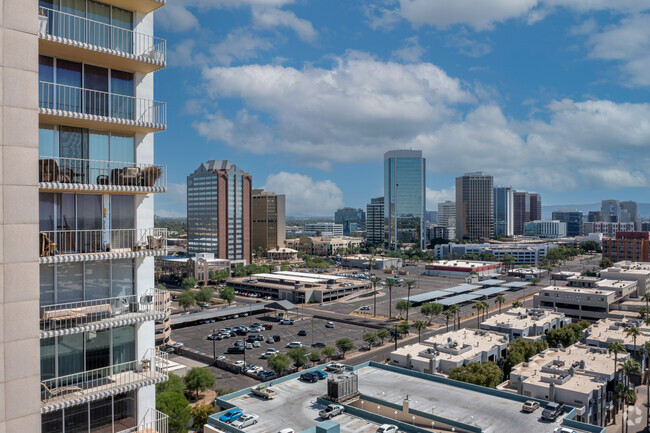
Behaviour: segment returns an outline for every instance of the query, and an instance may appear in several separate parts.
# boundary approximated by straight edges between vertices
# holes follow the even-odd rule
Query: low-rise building
[[[452,253],[462,256],[466,254],[480,254],[484,252],[492,254],[500,261],[505,255],[513,256],[515,264],[527,264],[534,265],[538,264],[540,260],[545,258],[549,250],[558,246],[556,243],[542,243],[538,244],[528,243],[517,243],[495,244],[486,243],[482,244],[458,244],[451,242],[447,244],[436,245],[434,248],[434,254],[441,259]]]
[[[431,374],[437,373],[448,376],[452,369],[473,362],[480,362],[491,361],[496,363],[505,357],[509,339],[507,335],[483,330],[475,330],[463,329],[457,331],[453,331],[431,337],[423,342],[399,348],[390,354],[390,364]]]
[[[601,233],[605,237],[614,237],[617,232],[633,232],[635,229],[635,222],[606,222],[598,221],[596,222],[587,222],[583,223],[583,231],[585,235],[593,233]]]
[[[309,224],[305,224],[304,229],[304,234],[308,236],[331,237],[339,237],[343,236],[344,232],[343,224],[331,223],[311,223]]]
[[[471,272],[475,272],[479,277],[484,276],[489,276],[501,273],[503,264],[499,262],[471,261],[461,260],[441,260],[425,266],[424,274],[431,276],[443,276],[455,278],[469,278]]]
[[[157,265],[159,265],[163,274],[172,274],[176,276],[180,279],[189,278],[195,278],[199,281],[208,284],[210,277],[214,273],[224,270],[230,275],[233,267],[246,264],[245,260],[235,260],[221,259],[215,258],[215,253],[197,253],[195,257],[169,256],[161,258]]]
[[[553,401],[576,407],[578,420],[597,425],[606,425],[611,417],[613,406],[612,397],[617,371],[614,362],[614,354],[610,354],[605,348],[592,347],[582,344],[577,344],[566,348],[558,348],[548,349],[534,356],[529,360],[514,367],[510,373],[508,382],[501,385],[499,389],[510,390],[524,396]],[[630,355],[618,353],[618,361],[624,361]]]
[[[367,255],[354,255],[350,256],[341,257],[341,266],[347,267],[365,269],[370,269],[371,262],[372,260],[372,269],[377,269],[381,270],[388,269],[399,269],[402,265],[402,259],[398,258],[375,256],[372,257]]]
[[[328,256],[337,254],[337,252],[342,250],[346,251],[352,248],[359,248],[363,242],[362,238],[346,237],[329,238],[323,237],[316,237],[300,236],[299,238],[293,239],[287,239],[285,242],[287,247],[294,249],[302,253],[319,256]]]
[[[637,296],[640,297],[644,295],[650,288],[650,263],[643,263],[626,261],[622,261],[614,264],[613,266],[601,271],[600,274],[601,278],[606,279],[633,281],[637,281]]]
[[[507,335],[511,341],[517,338],[524,338],[530,340],[535,340],[541,338],[548,330],[561,328],[567,324],[571,323],[571,319],[566,317],[565,314],[546,309],[537,309],[513,308],[503,313],[494,315],[484,321],[480,325],[481,329]]]
[[[567,236],[567,223],[556,220],[536,220],[524,223],[524,235],[530,237],[534,237],[548,239],[562,238]]]
[[[602,243],[602,257],[610,259],[613,262],[623,261],[646,262],[650,262],[650,232],[617,232],[615,237],[604,237]]]
[[[544,288],[533,297],[535,308],[551,308],[568,316],[574,318],[592,320],[597,320],[607,317],[613,305],[624,298],[617,297],[617,293],[612,290],[605,290],[597,288],[586,288],[562,286],[549,286]]]

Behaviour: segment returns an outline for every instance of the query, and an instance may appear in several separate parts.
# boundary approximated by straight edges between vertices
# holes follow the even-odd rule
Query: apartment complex
[[[425,249],[425,231],[426,179],[426,161],[422,156],[422,151],[404,150],[388,151],[384,155],[384,192],[386,231],[388,249],[395,251],[400,244],[413,244],[421,249]]]
[[[498,186],[494,188],[494,236],[512,236],[514,233],[514,199],[512,187]]]
[[[166,43],[153,35],[153,12],[165,4],[165,0],[120,0],[63,2],[43,0],[37,2],[4,1],[4,36],[12,48],[4,51],[4,160],[5,198],[4,231],[5,323],[12,323],[12,333],[4,333],[2,388],[1,431],[84,432],[167,431],[167,417],[155,410],[155,384],[167,380],[166,354],[155,351],[156,341],[165,341],[170,297],[154,288],[154,258],[165,255],[167,234],[165,229],[154,229],[154,193],[166,192],[166,167],[154,164],[154,133],[166,129],[166,104],[154,100],[154,73],[166,66]]]
[[[345,207],[337,210],[335,213],[335,223],[343,225],[343,233],[348,234],[365,228],[366,220],[366,214],[362,209],[358,208]]]
[[[447,201],[438,203],[438,224],[448,227],[455,227],[456,223],[456,204],[454,201],[446,200]]]
[[[298,238],[286,240],[286,246],[302,253],[306,253],[312,255],[323,256],[336,255],[340,251],[344,253],[348,251],[351,248],[356,248],[360,247],[363,241],[361,238],[347,237],[336,237],[326,238],[303,236]]]
[[[286,236],[285,222],[286,218],[285,213],[285,195],[277,194],[270,192],[266,192],[262,189],[252,189],[252,247],[254,251],[260,248],[268,250],[283,247]]]
[[[609,237],[615,237],[617,232],[630,232],[635,231],[634,223],[626,222],[584,222],[583,225],[583,231],[585,235],[593,233],[600,233],[604,236]]]
[[[479,244],[459,244],[451,242],[450,243],[437,245],[434,248],[435,257],[442,258],[452,253],[462,256],[466,254],[480,254],[484,252],[495,255],[499,261],[507,254],[515,258],[515,264],[538,264],[541,259],[545,258],[549,250],[557,247],[557,244],[545,243],[538,244],[528,243],[516,243],[494,244],[487,243]]]
[[[456,177],[456,238],[460,240],[473,240],[488,239],[492,237],[494,233],[493,192],[493,177],[479,172],[475,173],[468,173],[460,177]]]
[[[604,237],[602,243],[602,257],[610,259],[613,262],[625,261],[640,262],[650,262],[650,232],[617,232],[615,237]]]
[[[577,236],[581,236],[583,232],[583,214],[579,211],[560,210],[552,212],[552,220],[554,220],[566,223],[566,236],[572,237]]]
[[[541,219],[541,197],[539,194],[520,191],[515,191],[513,194],[514,207],[513,212],[513,227],[515,235],[524,235],[524,223]]]
[[[252,214],[251,210],[252,194],[252,180],[251,176],[229,161],[211,160],[200,165],[187,179],[188,254],[192,255],[205,252],[215,254],[219,259],[246,260],[249,264],[252,259],[251,234]]]
[[[384,225],[384,199],[382,196],[377,198],[372,198],[370,203],[366,207],[366,241],[368,245],[383,245],[385,232]]]
[[[526,236],[547,239],[552,239],[567,237],[567,223],[554,220],[535,220],[524,224],[524,235]]]
[[[542,338],[548,330],[559,329],[570,323],[571,319],[565,317],[563,313],[557,312],[547,309],[527,309],[522,307],[520,308],[513,308],[503,313],[493,315],[480,324],[480,329],[507,335],[511,341],[518,338],[525,338],[529,340],[534,340]]]

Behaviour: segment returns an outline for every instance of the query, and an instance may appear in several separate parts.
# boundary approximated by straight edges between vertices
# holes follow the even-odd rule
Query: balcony
[[[167,0],[104,0],[103,3],[112,5],[126,9],[145,13],[149,13],[154,11],[166,5]]]
[[[78,373],[45,380],[41,382],[41,413],[47,413],[80,404],[93,401],[113,395],[163,382],[168,379],[168,359],[166,353],[150,349],[142,359]]]
[[[39,235],[40,253],[40,263],[60,263],[96,260],[130,258],[154,256],[162,256],[166,254],[167,228],[150,228],[148,229],[124,229],[70,230],[40,231]]]
[[[41,191],[60,192],[78,191],[97,192],[163,193],[167,190],[166,166],[161,166],[123,162],[53,157],[42,157],[39,161],[39,187]]]
[[[166,67],[166,41],[152,36],[48,8],[39,7],[39,54],[110,67],[115,69],[147,73]]]
[[[85,128],[110,129],[115,131],[134,132],[154,132],[166,129],[166,103],[146,99],[46,82],[40,81],[39,86],[39,120],[43,123],[56,123]]]
[[[157,410],[150,408],[137,426],[126,430],[118,431],[118,433],[168,433],[168,421],[169,417],[165,414]]]
[[[164,320],[167,316],[167,306],[168,292],[156,289],[151,289],[142,294],[74,302],[43,306],[40,309],[40,338],[46,338],[88,331],[95,331],[116,326],[124,326],[151,320]]]

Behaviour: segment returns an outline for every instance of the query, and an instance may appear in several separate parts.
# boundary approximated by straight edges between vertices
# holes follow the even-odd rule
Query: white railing
[[[62,254],[80,254],[137,251],[166,251],[167,228],[150,228],[148,229],[127,229],[65,230],[43,231],[39,232],[40,256],[44,257]]]
[[[168,361],[167,354],[150,348],[142,359],[91,370],[41,381],[41,400],[43,405],[57,401],[65,401],[100,393],[104,393],[133,384],[163,378],[168,375]]]
[[[39,162],[39,182],[75,183],[79,184],[96,185],[131,186],[166,188],[166,166],[125,162],[94,160],[57,157],[40,157]]]
[[[138,426],[117,432],[120,433],[136,433],[140,432],[153,433],[168,433],[168,423],[169,417],[165,414],[155,409],[151,408],[147,410],[145,415],[138,425]]]
[[[125,54],[144,57],[149,60],[162,65],[166,64],[166,41],[163,39],[82,17],[58,11],[40,6],[40,16],[39,33],[42,37],[47,36],[88,44],[106,50],[110,50]]]
[[[82,114],[112,119],[126,120],[138,124],[150,125],[161,128],[166,124],[166,103],[129,96],[41,81],[39,85],[39,108],[43,109]]]
[[[146,316],[152,313],[165,313],[167,292],[155,289],[150,289],[143,294],[65,303],[44,306],[40,307],[40,327],[42,331],[52,331],[85,326],[112,319]]]

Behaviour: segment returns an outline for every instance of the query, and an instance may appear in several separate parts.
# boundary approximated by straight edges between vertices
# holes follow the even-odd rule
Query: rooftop
[[[537,309],[531,310],[524,308],[514,308],[501,314],[493,315],[480,324],[492,327],[506,327],[514,329],[524,329],[535,326],[542,327],[553,322],[556,319],[565,317],[563,313],[556,312],[544,309]]]
[[[555,291],[563,293],[580,293],[590,295],[595,295],[614,296],[615,292],[611,290],[600,289],[594,288],[570,287],[566,286],[547,286],[540,291],[542,292],[551,291]]]
[[[442,260],[434,262],[432,265],[428,265],[426,266],[441,267],[439,266],[447,267],[470,268],[474,268],[486,266],[497,265],[501,265],[500,262],[474,261],[458,260]]]
[[[628,328],[634,326],[638,327],[641,333],[636,340],[637,347],[643,347],[646,342],[650,341],[650,328],[637,318],[630,318],[626,319],[603,319],[596,322],[589,327],[585,332],[587,344],[592,344],[599,343],[603,346],[615,341],[622,343],[630,347],[634,347],[634,340],[632,336],[628,336],[625,332]]]

